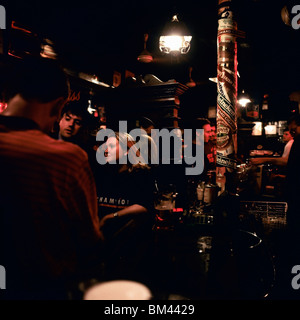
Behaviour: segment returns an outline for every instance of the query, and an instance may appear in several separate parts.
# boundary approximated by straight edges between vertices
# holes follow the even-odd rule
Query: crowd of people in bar
[[[123,228],[134,225],[135,229],[152,226],[153,220],[153,195],[157,184],[156,177],[163,172],[143,159],[143,155],[139,156],[140,161],[134,164],[121,160],[134,152],[136,156],[140,150],[134,148],[136,141],[128,134],[121,132],[114,132],[102,145],[107,164],[101,165],[96,161],[96,141],[91,145],[85,138],[84,132],[87,116],[80,103],[68,101],[69,89],[68,79],[62,69],[53,60],[41,59],[20,62],[12,69],[3,94],[8,107],[0,114],[0,168],[1,172],[0,195],[1,231],[1,263],[7,270],[7,282],[6,299],[67,299],[70,288],[76,284],[92,278],[101,278],[104,264],[113,257],[116,241],[122,241],[117,236]],[[299,180],[299,139],[300,125],[299,116],[289,123],[289,130],[285,130],[286,140],[294,141],[292,145],[288,142],[286,152],[275,161],[282,161],[281,165],[286,166],[286,180],[292,241],[296,241],[300,219],[298,202]],[[207,171],[216,169],[216,125],[205,119],[198,119],[187,124],[188,128],[204,130],[204,175]],[[149,135],[156,124],[150,123],[140,125],[146,131],[145,143],[155,148]],[[196,135],[193,141],[194,146],[201,143]],[[258,164],[260,159],[252,159],[253,164]],[[179,177],[167,176],[171,180]],[[261,161],[274,161],[265,159]]]

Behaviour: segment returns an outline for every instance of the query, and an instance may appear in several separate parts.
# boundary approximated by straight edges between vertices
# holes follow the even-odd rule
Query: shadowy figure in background
[[[286,185],[287,189],[288,209],[288,224],[292,230],[294,230],[296,234],[300,234],[299,229],[300,231],[300,209],[299,200],[300,188],[299,184],[300,180],[300,168],[299,164],[300,154],[300,114],[295,119],[296,128],[295,126],[294,129],[295,134],[294,137],[294,142],[292,145],[289,156],[287,166],[287,172]]]
[[[147,135],[151,136],[151,130],[154,129],[155,129],[155,125],[153,121],[146,117],[141,117],[141,119],[139,121],[139,127],[144,130],[146,131]]]
[[[145,117],[141,117],[139,121],[139,127],[135,129],[138,132],[139,136],[139,140],[136,140],[137,144],[138,143],[137,147],[138,147],[141,155],[148,165],[152,167],[156,165],[153,164],[156,162],[155,159],[158,159],[159,155],[158,154],[158,149],[156,144],[154,140],[155,134],[155,132],[150,130],[155,129],[155,125],[151,119]],[[139,128],[140,132],[138,130]]]
[[[212,146],[214,157],[214,161],[212,161],[216,166],[216,162],[217,146],[216,148],[217,142],[217,137],[216,126],[215,122],[211,122],[211,128],[210,143]]]
[[[207,175],[207,171],[216,169],[216,163],[214,147],[211,141],[211,124],[209,120],[205,118],[198,118],[193,120],[186,123],[185,128],[193,130],[193,137],[192,144],[193,156],[197,155],[196,154],[195,149],[196,149],[196,145],[200,145],[204,143],[204,159],[198,159],[204,161],[204,167],[203,171],[197,178],[198,180],[205,179],[206,175]],[[202,141],[201,137],[196,130],[201,128],[204,132],[203,141]],[[186,145],[186,140],[185,143]]]

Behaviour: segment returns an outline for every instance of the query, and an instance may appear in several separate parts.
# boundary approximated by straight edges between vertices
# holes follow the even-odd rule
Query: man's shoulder
[[[81,148],[73,143],[67,142],[61,140],[57,140],[44,133],[39,131],[40,132],[33,132],[32,148],[38,150],[46,156],[48,156],[51,158],[58,158],[66,160],[75,161],[75,159],[78,161],[86,161],[88,157],[85,151]],[[27,133],[30,134],[30,132]]]
[[[284,148],[284,152],[283,153],[289,152],[293,144],[294,140],[293,138],[292,140],[290,140],[285,144]]]
[[[288,141],[286,145],[287,146],[289,147],[292,146],[293,142],[294,144],[294,139],[292,139]]]
[[[41,160],[42,159],[48,159],[47,163],[52,162],[71,162],[81,163],[87,161],[88,157],[86,152],[78,146],[69,142],[61,141],[54,139],[48,135],[37,129],[30,129],[28,130],[16,130],[0,133],[2,143],[3,141],[2,149],[6,147],[9,149],[9,154],[12,156],[17,153],[22,155],[23,158],[28,158],[32,162]]]

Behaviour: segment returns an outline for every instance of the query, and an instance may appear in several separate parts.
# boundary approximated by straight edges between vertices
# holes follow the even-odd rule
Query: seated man
[[[267,183],[274,186],[274,192],[277,197],[282,197],[284,194],[286,174],[286,167],[288,162],[290,151],[294,141],[293,135],[290,132],[289,128],[285,128],[283,134],[283,141],[286,143],[281,157],[265,157],[251,158],[250,160],[251,164],[256,165],[266,164],[269,163],[279,167],[274,168],[272,173]]]
[[[293,143],[294,142],[293,137],[289,130],[289,128],[285,128],[283,134],[283,140],[286,144],[283,153],[281,157],[263,157],[253,158],[250,160],[253,165],[258,165],[262,164],[269,163],[280,166],[286,166],[288,161],[289,154]]]

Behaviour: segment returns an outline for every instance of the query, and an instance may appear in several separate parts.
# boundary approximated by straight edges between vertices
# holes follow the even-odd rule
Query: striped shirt
[[[89,259],[88,255],[100,241],[99,221],[97,209],[97,201],[95,184],[86,153],[76,145],[67,142],[55,140],[39,130],[36,124],[29,119],[14,117],[0,116],[0,187],[1,241],[7,261],[2,263],[0,254],[0,265],[10,264],[7,270],[15,270],[22,273],[24,277],[33,276],[37,279],[56,279],[77,273]]]

